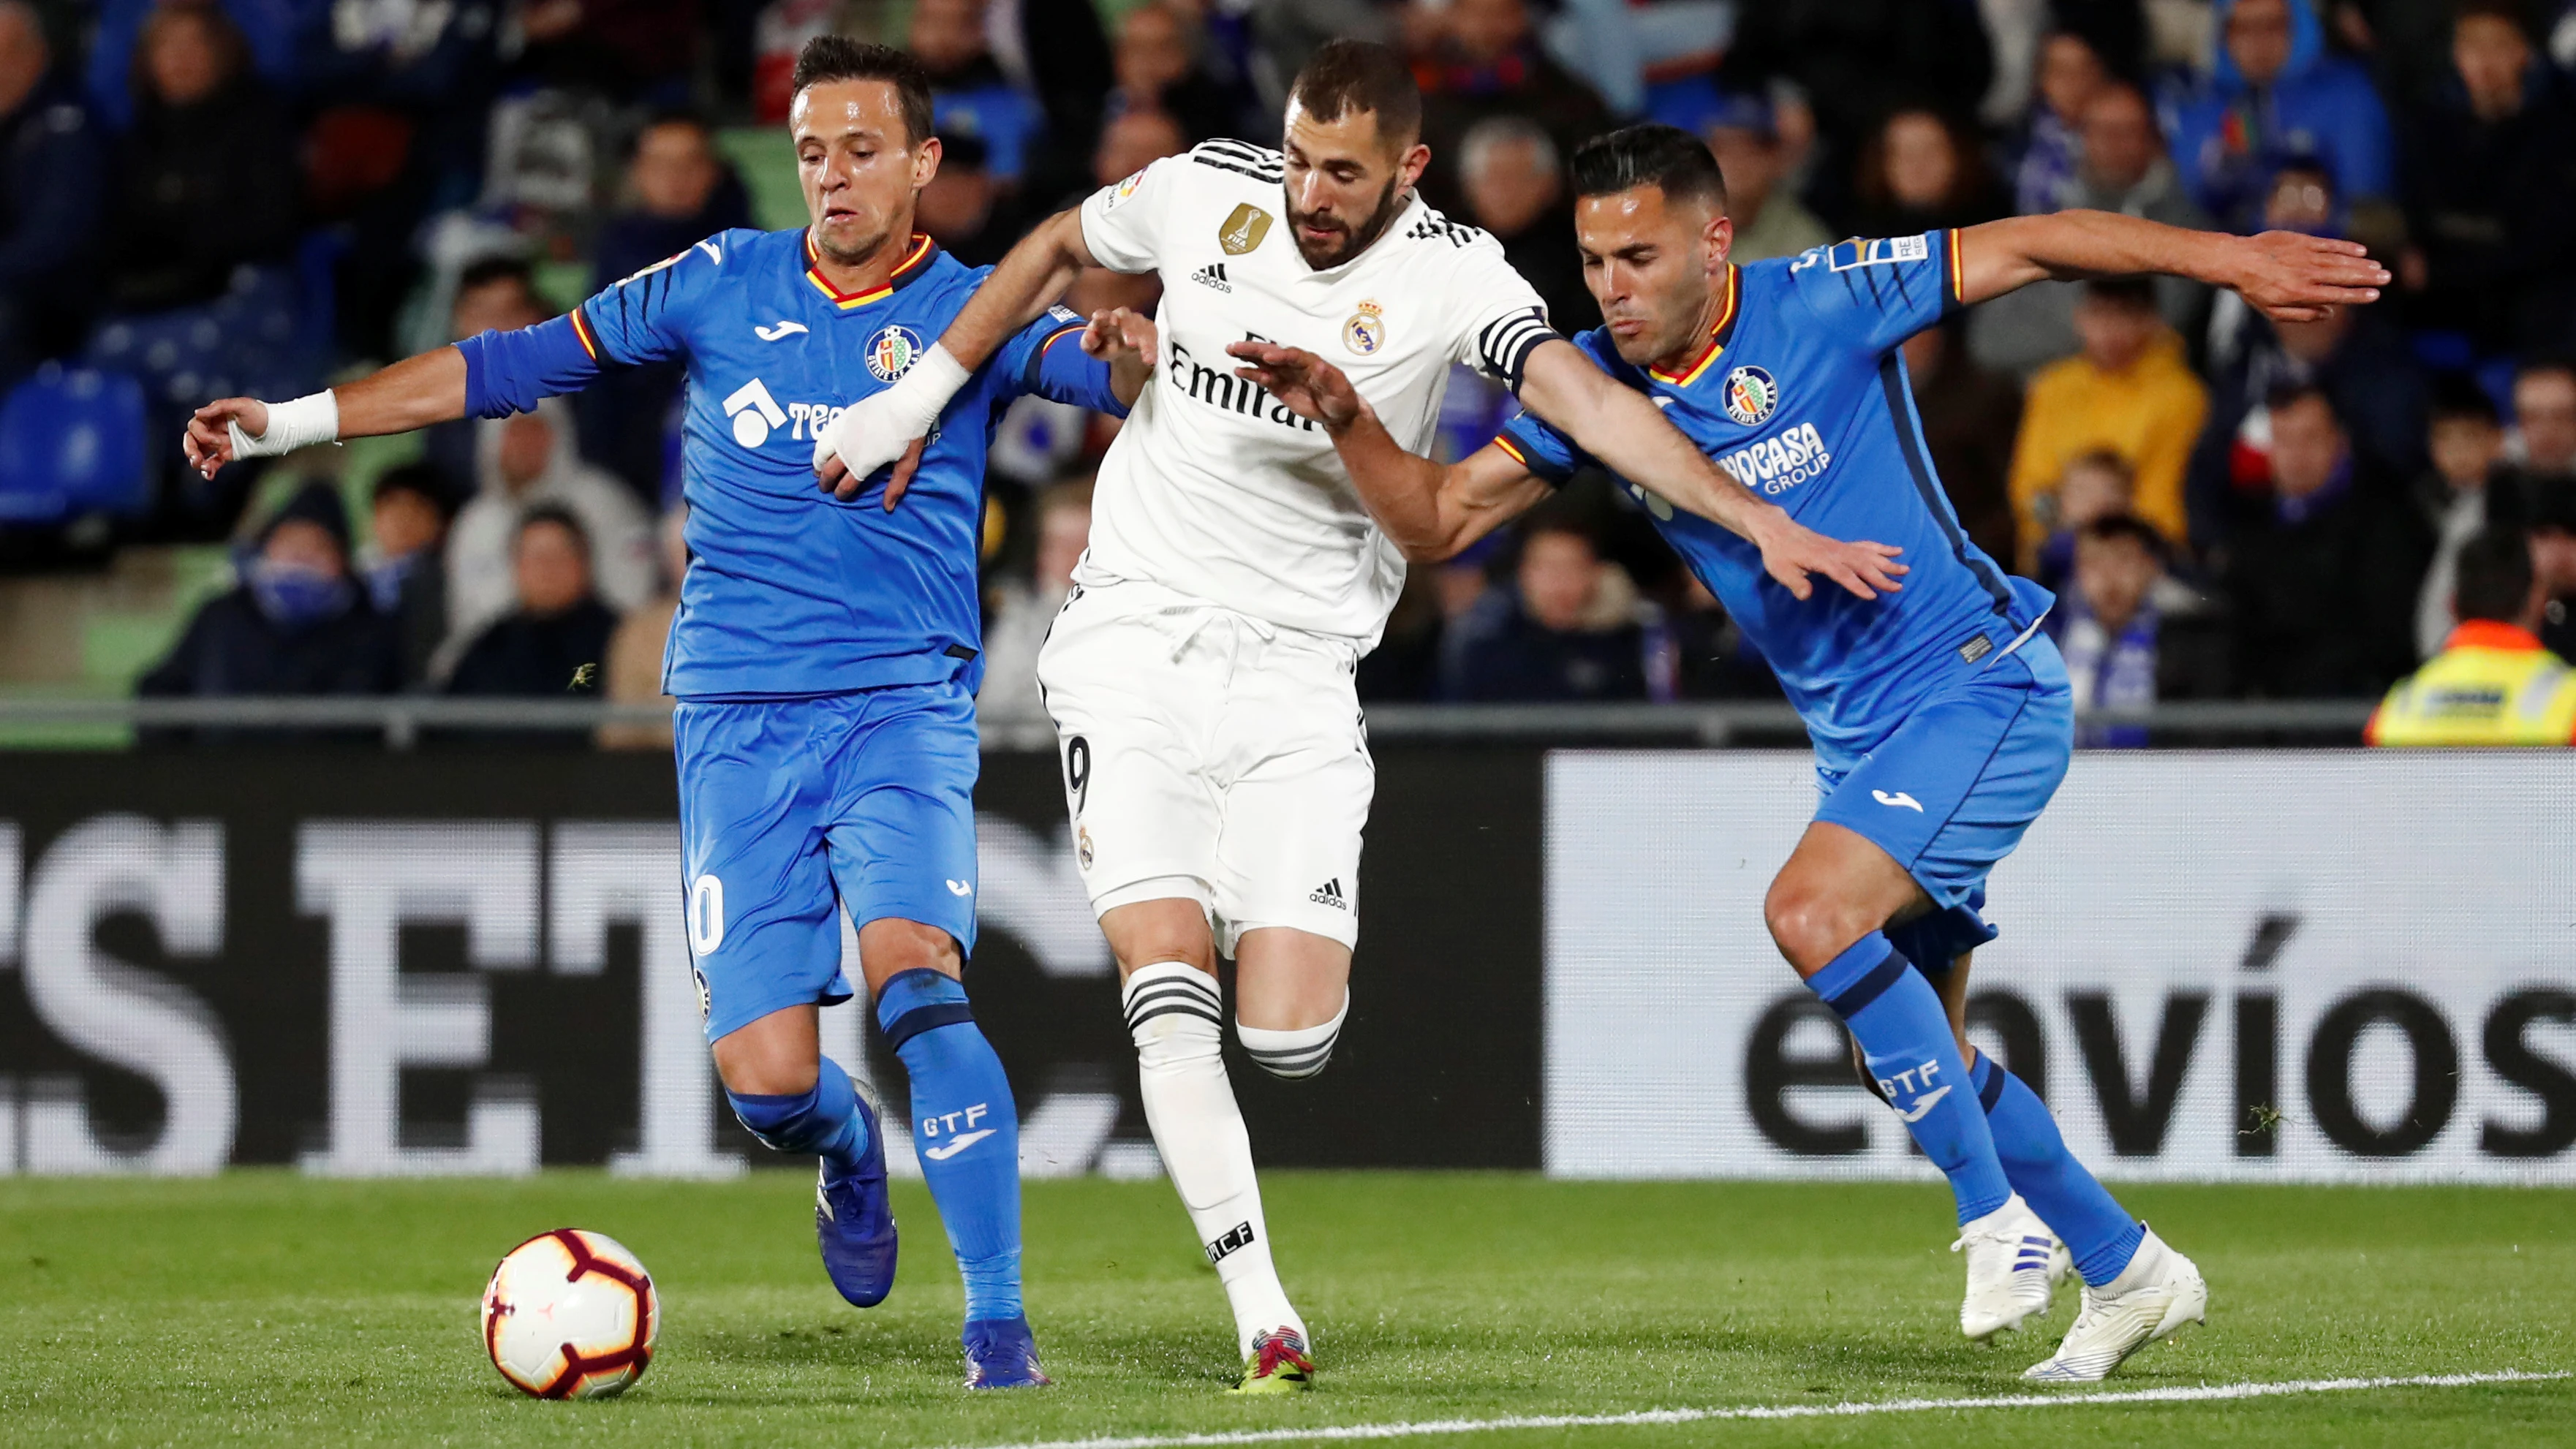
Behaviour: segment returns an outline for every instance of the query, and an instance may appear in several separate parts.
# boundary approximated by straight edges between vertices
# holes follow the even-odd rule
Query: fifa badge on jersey
[[[1781,392],[1772,375],[1759,366],[1745,365],[1734,368],[1726,377],[1722,392],[1723,407],[1729,417],[1741,426],[1758,426],[1775,412]]]
[[[1094,847],[1086,825],[1078,829],[1077,838],[1077,856],[1080,867],[1086,871],[1092,867],[1094,860]]]
[[[1237,205],[1220,227],[1219,238],[1221,247],[1228,256],[1240,256],[1255,250],[1265,239],[1273,218],[1266,212],[1247,203]]]
[[[925,351],[920,337],[908,327],[890,324],[872,337],[865,351],[866,364],[873,377],[884,383],[894,383]]]
[[[1379,350],[1386,338],[1386,324],[1381,306],[1373,300],[1364,300],[1358,304],[1358,309],[1346,322],[1343,332],[1344,343],[1354,355],[1369,356]]]

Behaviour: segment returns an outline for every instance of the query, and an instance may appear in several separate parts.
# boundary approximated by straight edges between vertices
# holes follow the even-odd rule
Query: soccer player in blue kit
[[[851,1303],[871,1307],[891,1289],[897,1251],[878,1122],[841,1067],[820,1053],[817,1008],[851,996],[840,966],[839,912],[848,910],[880,1028],[909,1073],[916,1148],[965,1280],[967,1385],[980,1388],[1045,1384],[1021,1301],[1017,1121],[1007,1077],[974,1021],[960,978],[975,938],[978,873],[971,794],[980,767],[972,698],[981,673],[978,571],[986,449],[1002,408],[1023,392],[1124,415],[1148,375],[1150,326],[1121,312],[1085,322],[1060,309],[1015,334],[948,406],[897,512],[881,486],[845,503],[815,489],[812,436],[844,407],[896,381],[948,324],[983,278],[913,231],[915,199],[940,162],[927,77],[903,52],[826,36],[799,53],[790,122],[812,226],[788,232],[726,231],[599,293],[565,316],[515,332],[486,332],[324,393],[276,405],[230,398],[198,410],[188,432],[190,460],[209,476],[227,460],[468,416],[500,417],[583,386],[607,367],[685,356],[689,368],[683,457],[690,560],[664,666],[675,714],[688,933],[717,1067],[736,1115],[769,1147],[821,1157],[816,1227],[829,1277]]]
[[[2207,1291],[2194,1265],[2119,1206],[2070,1152],[2038,1095],[1966,1043],[1962,1025],[1970,952],[1997,935],[1983,918],[1986,878],[2048,802],[2070,762],[2072,705],[2065,667],[2040,625],[2053,596],[2005,572],[1965,536],[1930,466],[1898,344],[1955,309],[2042,279],[2167,272],[2234,289],[2276,320],[2303,320],[2374,299],[2388,278],[2355,244],[2283,233],[2246,238],[2186,231],[2114,214],[2074,211],[1904,237],[1854,240],[1743,268],[1732,264],[1724,182],[1706,146],[1676,128],[1638,125],[1591,141],[1574,158],[1577,241],[1606,325],[1576,339],[1606,372],[1651,397],[1711,457],[1818,533],[1896,544],[1910,569],[1896,591],[1871,602],[1827,589],[1796,600],[1767,577],[1743,539],[1621,480],[1774,668],[1814,742],[1822,806],[1766,898],[1766,923],[1789,964],[1849,1028],[1872,1084],[1952,1183],[1968,1269],[1962,1331],[1980,1340],[2048,1309],[2051,1257],[2061,1235],[2085,1284],[2083,1308],[2056,1353],[2025,1376],[2047,1382],[2095,1382],[2144,1345],[2206,1315]],[[1412,558],[1444,559],[1535,504],[1588,460],[1560,431],[1524,412],[1488,448],[1449,468],[1403,452],[1331,364],[1295,349],[1248,341],[1228,349],[1291,408],[1326,425],[1373,515]]]

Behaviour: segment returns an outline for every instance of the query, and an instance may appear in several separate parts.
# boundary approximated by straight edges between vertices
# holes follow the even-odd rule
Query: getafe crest
[[[891,383],[897,380],[924,351],[921,338],[909,328],[899,325],[889,325],[869,340],[864,358],[869,371],[880,382]]]
[[[1777,408],[1781,391],[1772,375],[1759,366],[1745,365],[1733,369],[1726,377],[1722,393],[1722,407],[1732,420],[1743,426],[1756,426],[1768,419]]]

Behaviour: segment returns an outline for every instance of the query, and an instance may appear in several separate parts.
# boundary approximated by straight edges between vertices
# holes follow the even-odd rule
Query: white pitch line
[[[1682,1424],[1729,1420],[1778,1420],[1987,1409],[2050,1408],[2083,1405],[2185,1403],[2403,1387],[2451,1387],[2564,1380],[2576,1373],[2505,1371],[2479,1373],[2241,1383],[2083,1394],[1899,1400],[1637,1411],[1622,1414],[1526,1416],[1400,1422],[1153,1436],[1110,1436],[989,1446],[993,1449],[1188,1449],[1193,1446],[1388,1439],[1514,1430]]]

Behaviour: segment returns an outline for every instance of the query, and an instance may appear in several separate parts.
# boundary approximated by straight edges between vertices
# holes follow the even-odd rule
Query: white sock
[[[1239,1352],[1249,1354],[1254,1334],[1290,1326],[1312,1346],[1276,1275],[1247,1133],[1221,1059],[1222,1005],[1216,978],[1183,962],[1159,962],[1132,972],[1123,989],[1123,1006],[1139,1055],[1143,1105],[1157,1149],[1228,1295],[1236,1319]]]
[[[1249,1027],[1237,1019],[1237,1038],[1254,1063],[1272,1075],[1287,1080],[1303,1080],[1319,1074],[1326,1066],[1348,1014],[1349,996],[1346,989],[1344,1004],[1330,1020],[1312,1027],[1284,1030]]]

